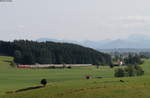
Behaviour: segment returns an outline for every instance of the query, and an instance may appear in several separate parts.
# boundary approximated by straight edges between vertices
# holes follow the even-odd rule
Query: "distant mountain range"
[[[81,45],[88,47],[90,47],[96,49],[113,49],[126,48],[130,48],[134,49],[132,48],[139,49],[146,49],[150,48],[150,36],[144,35],[132,35],[130,36],[126,39],[121,39],[111,40],[107,40],[91,41],[87,40],[83,41],[79,41],[67,40],[58,40],[56,39],[42,38],[36,40],[41,42],[45,41],[48,41],[61,42],[73,43]]]

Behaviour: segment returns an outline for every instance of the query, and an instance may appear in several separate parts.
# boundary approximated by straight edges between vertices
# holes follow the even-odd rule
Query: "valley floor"
[[[145,60],[145,64],[141,65],[144,69],[145,70],[145,74],[146,75],[137,77],[115,78],[113,76],[115,68],[103,67],[98,68],[100,69],[96,69],[96,67],[75,67],[71,69],[25,69],[9,68],[9,62],[2,63],[4,61],[8,60],[6,61],[12,60],[12,58],[0,57],[0,64],[1,62],[0,67],[0,98],[134,98],[132,97],[139,98],[150,98],[150,68],[149,63],[150,65],[150,60]],[[43,77],[47,79],[49,83],[48,84],[45,88],[42,88],[34,90],[26,91],[18,93],[12,94],[6,94],[5,92],[34,86],[38,86],[40,85],[40,81]],[[86,80],[84,75],[92,75],[93,79]],[[101,79],[99,79],[95,77],[104,77]],[[3,65],[4,64],[8,67],[1,66]],[[120,80],[122,80],[125,82],[120,82]]]

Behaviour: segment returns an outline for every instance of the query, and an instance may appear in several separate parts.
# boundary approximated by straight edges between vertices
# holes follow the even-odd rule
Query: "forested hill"
[[[12,42],[8,42],[0,41],[0,54],[12,56],[14,57],[14,61],[19,64],[33,64],[37,63],[42,64],[110,64],[111,62],[111,57],[107,54],[101,53],[93,49],[81,46],[74,44],[64,43],[46,42],[39,42],[24,40],[16,40]]]

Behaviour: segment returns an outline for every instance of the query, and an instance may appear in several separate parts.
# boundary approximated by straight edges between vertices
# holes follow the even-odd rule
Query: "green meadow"
[[[74,67],[71,69],[40,69],[18,68],[14,68],[10,66],[10,62],[14,59],[11,57],[5,57],[1,56],[0,59],[0,98],[134,98],[132,97],[139,98],[150,98],[150,92],[149,94],[150,88],[150,60],[145,60],[145,62],[142,66],[145,72],[144,76],[133,77],[117,78],[114,77],[114,69],[116,68],[110,68],[106,66],[104,67],[100,67],[98,70],[95,66],[89,67]],[[26,91],[12,94],[7,94],[4,92],[16,90],[29,87],[38,86],[40,85],[40,80],[44,78],[46,78],[48,82],[48,84],[45,88],[41,88],[39,89]],[[88,80],[85,79],[85,75],[92,75],[93,78]],[[99,79],[95,77],[104,77],[100,79]],[[126,81],[124,82],[120,82],[120,80]]]

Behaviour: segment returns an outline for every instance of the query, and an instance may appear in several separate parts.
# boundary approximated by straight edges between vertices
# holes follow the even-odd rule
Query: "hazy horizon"
[[[35,40],[39,38],[63,39],[66,40],[88,40],[92,41],[108,39],[125,39],[133,35],[146,35],[150,36],[149,32],[150,20],[150,13],[149,11],[150,7],[149,5],[150,1],[146,0],[124,0],[126,1],[118,0],[43,0],[12,0],[12,2],[0,2],[0,31],[1,37],[0,35],[0,40],[5,40],[24,39]]]

